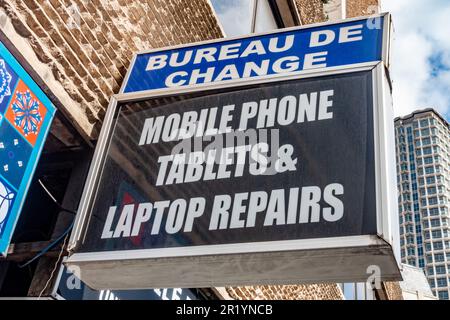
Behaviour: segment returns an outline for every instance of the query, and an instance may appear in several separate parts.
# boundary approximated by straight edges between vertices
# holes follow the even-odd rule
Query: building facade
[[[404,300],[437,300],[437,297],[433,293],[424,272],[423,268],[415,267],[406,264],[402,264],[402,271],[403,281],[399,282]]]
[[[124,0],[77,0],[73,1],[51,0],[0,0],[0,39],[10,50],[58,109],[22,213],[7,259],[0,261],[0,296],[16,297],[50,296],[56,282],[65,242],[59,244],[41,256],[35,258],[66,230],[73,220],[73,214],[60,207],[76,211],[91,158],[108,104],[109,97],[119,90],[134,52],[146,49],[163,47],[314,23],[379,13],[379,0],[241,0],[237,1],[203,0],[138,1]],[[344,299],[343,289],[337,284],[302,285],[294,286],[273,286],[218,288],[204,291],[203,296],[211,298],[248,299]],[[398,284],[385,284],[377,296],[389,299],[402,299],[398,292]],[[47,193],[51,193],[57,199],[52,202]]]
[[[449,173],[450,157],[449,123],[433,109],[423,109],[395,120],[396,133],[398,198],[399,202],[401,251],[402,262],[414,266],[423,268],[434,294],[441,299],[449,299],[450,261],[449,205],[450,177]]]

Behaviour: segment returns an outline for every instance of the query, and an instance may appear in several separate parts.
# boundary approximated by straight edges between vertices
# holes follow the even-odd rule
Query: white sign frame
[[[259,270],[267,273],[268,280],[263,281],[249,272],[239,279],[231,280],[227,276],[212,282],[209,278],[194,277],[190,279],[183,278],[183,270],[203,264],[210,267],[203,271],[214,270],[220,272],[220,268],[211,267],[214,262],[211,258],[224,257],[230,261],[238,262],[245,255],[258,262],[265,261],[268,252],[295,259],[295,253],[316,252],[324,259],[335,254],[357,253],[364,259],[364,254],[385,254],[389,256],[386,261],[380,261],[382,280],[397,280],[401,278],[399,267],[400,255],[398,235],[398,216],[393,121],[394,117],[391,102],[391,88],[386,69],[389,61],[389,52],[388,48],[391,30],[391,23],[389,14],[383,14],[384,22],[383,61],[323,69],[317,69],[254,79],[213,83],[175,88],[160,89],[134,93],[123,93],[123,85],[120,93],[111,98],[91,165],[71,237],[69,243],[70,256],[66,262],[67,266],[74,265],[80,267],[82,280],[96,289],[148,288],[153,287],[201,287],[255,284],[275,284],[340,281],[364,282],[368,278],[359,269],[350,276],[337,273],[319,278],[306,274],[303,278],[300,273],[297,279],[287,279],[270,274],[269,267]],[[174,95],[267,83],[357,72],[371,70],[373,83],[374,134],[375,158],[377,235],[339,237],[316,239],[293,240],[198,246],[84,253],[76,253],[79,243],[83,241],[89,220],[89,214],[96,195],[96,190],[105,160],[107,147],[111,137],[117,106],[121,103]],[[161,281],[144,275],[133,279],[116,279],[111,272],[108,277],[101,275],[106,268],[119,268],[125,264],[129,266],[130,272],[142,272],[151,261],[152,272],[161,272]],[[175,273],[176,266],[183,260],[184,266]],[[174,272],[167,271],[168,266],[174,267]],[[217,258],[216,262],[225,261]]]

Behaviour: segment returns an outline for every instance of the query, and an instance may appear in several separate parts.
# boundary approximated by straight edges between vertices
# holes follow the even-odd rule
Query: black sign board
[[[74,236],[76,253],[69,257],[67,265],[80,267],[82,280],[95,289],[120,288],[155,288],[166,287],[197,288],[214,286],[332,282],[366,282],[372,270],[380,270],[380,280],[398,280],[400,275],[395,251],[398,223],[396,209],[392,111],[388,105],[390,94],[382,64],[304,77],[290,76],[280,80],[255,81],[245,85],[210,88],[204,91],[183,89],[175,94],[168,92],[132,99],[127,95],[113,103],[105,121],[108,129],[103,129],[81,207],[87,218],[79,218]]]
[[[227,92],[179,96],[173,99],[158,99],[121,105],[99,184],[91,221],[80,252],[162,248],[332,237],[376,234],[375,173],[372,80],[371,71],[260,85]],[[188,117],[192,119],[206,118],[204,132],[212,132],[207,138],[204,134],[185,139],[173,138],[180,127],[187,128],[186,132],[178,131],[188,137],[200,127],[194,127],[189,133]],[[215,135],[225,126],[229,132]],[[195,156],[204,156],[205,161],[196,161]]]
[[[142,290],[96,290],[92,289],[80,280],[75,274],[64,267],[62,267],[57,279],[53,296],[58,299],[69,300],[203,300],[202,295],[198,294],[198,290],[194,289],[168,288],[161,288]]]
[[[389,13],[369,18],[357,18],[341,23],[329,23],[231,40],[219,40],[160,49],[136,54],[119,94],[112,96],[102,127],[69,244],[70,255],[66,262],[67,266],[80,268],[80,278],[95,289],[186,288],[331,282],[365,282],[370,276],[386,281],[399,279],[399,237],[393,117],[390,81],[388,75],[391,25]]]

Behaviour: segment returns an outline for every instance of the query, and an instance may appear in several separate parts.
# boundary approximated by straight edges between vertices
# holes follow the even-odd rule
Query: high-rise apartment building
[[[450,160],[450,127],[448,122],[433,109],[423,109],[415,112],[407,116],[395,119],[396,137],[397,167],[398,196],[400,219],[400,237],[402,262],[414,266],[424,268],[426,276],[435,295],[442,299],[449,299],[450,285],[450,236],[449,232]]]

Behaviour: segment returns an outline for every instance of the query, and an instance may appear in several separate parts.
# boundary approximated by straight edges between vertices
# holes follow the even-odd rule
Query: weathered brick
[[[206,0],[171,0],[167,1],[157,0],[42,0],[14,0],[8,1],[0,0],[0,10],[7,12],[19,37],[24,37],[29,43],[39,60],[49,65],[52,74],[61,84],[68,95],[73,101],[64,106],[73,120],[93,139],[97,138],[99,124],[104,114],[110,96],[118,91],[134,52],[141,50],[185,43],[193,41],[214,39],[223,36],[210,6]],[[72,18],[71,6],[76,6],[80,14]],[[79,26],[68,23],[79,22]]]
[[[252,300],[256,299],[267,300],[342,300],[343,298],[342,293],[337,284],[311,284],[309,285],[292,285],[260,286],[232,287],[227,287],[226,289],[231,298],[238,300]]]
[[[379,13],[379,0],[347,0],[346,14],[347,18],[362,16],[369,15],[377,13]]]
[[[301,24],[309,24],[321,22],[325,21],[326,19],[323,9],[323,0],[295,0],[296,5],[300,16]]]

